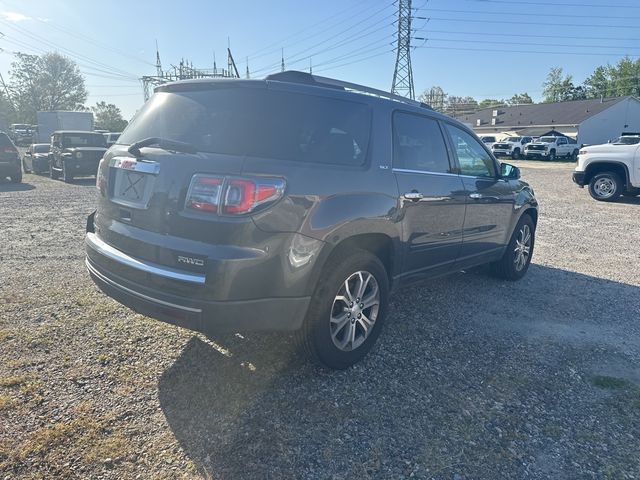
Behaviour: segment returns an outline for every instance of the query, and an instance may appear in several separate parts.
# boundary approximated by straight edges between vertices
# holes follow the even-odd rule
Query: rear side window
[[[13,145],[10,139],[6,134],[2,133],[0,133],[0,147],[8,147],[13,146]]]
[[[450,166],[443,136],[437,121],[429,118],[411,114],[396,112],[393,117],[394,144],[393,151],[393,164],[394,168],[414,170],[438,173],[450,173]]]
[[[366,158],[371,126],[371,115],[369,107],[359,103],[330,98],[249,88],[220,88],[209,90],[170,92],[158,92],[153,96],[118,139],[117,143],[127,145],[149,137],[160,137],[192,144],[199,151],[232,155],[262,157],[304,162],[350,165],[362,165]]]

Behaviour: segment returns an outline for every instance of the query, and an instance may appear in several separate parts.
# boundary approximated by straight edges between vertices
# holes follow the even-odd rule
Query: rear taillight
[[[220,177],[197,174],[193,176],[186,200],[186,208],[201,211],[212,213],[216,213],[218,210],[224,178]]]
[[[285,180],[277,178],[252,178],[222,177],[197,174],[192,177],[185,203],[187,209],[219,214],[240,215],[250,213],[273,203],[283,196],[285,188]]]

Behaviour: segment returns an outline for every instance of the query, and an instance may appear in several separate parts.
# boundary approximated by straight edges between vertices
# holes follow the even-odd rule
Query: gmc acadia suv
[[[224,331],[293,330],[313,359],[331,368],[345,368],[360,360],[371,348],[383,327],[390,291],[413,282],[488,263],[499,277],[515,281],[525,275],[532,257],[538,212],[533,190],[519,179],[518,168],[497,162],[469,128],[416,102],[357,85],[298,72],[284,72],[259,80],[198,80],[177,82],[160,86],[100,163],[97,179],[98,209],[87,219],[86,264],[92,278],[105,293],[142,314],[208,334]]]

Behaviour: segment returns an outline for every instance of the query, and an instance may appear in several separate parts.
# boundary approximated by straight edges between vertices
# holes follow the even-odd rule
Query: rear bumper
[[[585,172],[575,171],[574,171],[572,175],[572,181],[581,187],[585,186]]]
[[[212,301],[203,299],[197,292],[203,289],[207,278],[203,275],[171,269],[159,265],[133,258],[105,244],[93,232],[86,235],[86,266],[93,280],[101,290],[117,301],[139,313],[173,324],[193,330],[211,334],[221,332],[276,330],[295,330],[300,328],[310,301],[310,297],[263,298],[231,301]],[[122,272],[137,272],[136,281],[129,280]],[[119,273],[114,273],[112,266],[117,266]],[[179,283],[183,288],[174,288]],[[145,277],[148,281],[139,281]],[[165,288],[157,287],[165,284]],[[193,291],[193,295],[186,294]]]

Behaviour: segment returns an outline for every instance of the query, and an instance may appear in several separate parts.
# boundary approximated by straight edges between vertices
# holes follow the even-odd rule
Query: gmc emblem
[[[196,258],[188,257],[179,255],[176,260],[180,263],[197,266],[204,266],[204,260]]]

